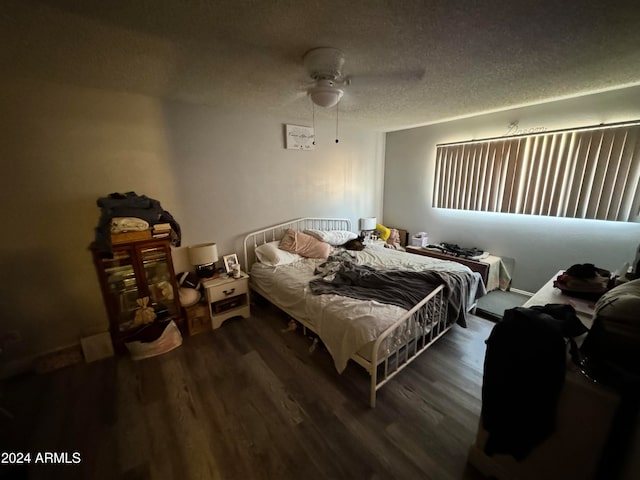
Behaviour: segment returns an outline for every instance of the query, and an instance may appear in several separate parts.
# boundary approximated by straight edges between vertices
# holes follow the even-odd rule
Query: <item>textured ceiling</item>
[[[433,0],[348,0],[247,1],[233,0],[0,0],[0,65],[3,77],[38,79],[147,95],[200,104],[304,118],[310,117],[311,107],[301,88],[306,79],[301,56],[312,47],[330,46],[342,49],[346,57],[344,73],[354,77],[340,105],[341,122],[352,122],[376,129],[390,130],[640,83],[640,1],[540,0],[511,1]],[[410,79],[405,74],[424,70],[423,77]]]

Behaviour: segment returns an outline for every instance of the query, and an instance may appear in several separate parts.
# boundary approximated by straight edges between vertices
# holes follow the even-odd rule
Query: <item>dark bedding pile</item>
[[[469,286],[473,279],[473,274],[462,272],[446,272],[430,270],[420,271],[388,270],[378,270],[368,266],[357,265],[344,256],[332,256],[315,271],[322,276],[311,281],[309,285],[312,294],[334,294],[362,300],[374,300],[382,303],[396,305],[408,311],[441,284],[445,285],[444,293],[448,304],[448,322],[455,322],[466,328],[467,301],[469,294]]]

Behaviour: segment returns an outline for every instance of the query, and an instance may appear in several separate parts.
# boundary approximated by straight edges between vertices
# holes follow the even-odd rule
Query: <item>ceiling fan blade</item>
[[[307,93],[306,90],[301,90],[296,92],[291,95],[284,101],[284,105],[290,105],[294,103],[298,102],[307,97]]]
[[[358,102],[355,98],[349,98],[349,91],[353,89],[355,97],[359,97],[357,91],[362,87],[367,87],[371,89],[370,93],[377,94],[386,90],[397,88],[403,88],[402,84],[422,82],[425,78],[426,68],[399,70],[394,70],[372,74],[364,73],[360,75],[344,75],[342,70],[345,63],[345,55],[341,50],[330,47],[319,47],[307,51],[303,56],[303,62],[307,76],[313,81],[303,85],[299,84],[298,91],[309,95],[313,104],[327,108],[335,106],[337,102],[348,108]]]
[[[345,85],[354,86],[366,86],[370,85],[375,86],[379,86],[386,83],[419,83],[425,78],[426,69],[422,68],[422,69],[399,71],[393,71],[384,73],[366,74],[350,75],[345,77],[343,81]]]
[[[296,89],[296,91],[301,92],[307,92],[309,88],[311,88],[317,84],[315,81],[309,80],[305,80],[307,81],[302,81],[298,82]]]

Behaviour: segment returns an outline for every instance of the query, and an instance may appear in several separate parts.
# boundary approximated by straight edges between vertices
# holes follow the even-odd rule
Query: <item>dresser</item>
[[[436,250],[412,246],[407,246],[405,250],[409,253],[445,260],[456,262],[469,267],[473,272],[478,272],[481,276],[486,287],[488,283],[490,265],[484,262],[453,256]]]

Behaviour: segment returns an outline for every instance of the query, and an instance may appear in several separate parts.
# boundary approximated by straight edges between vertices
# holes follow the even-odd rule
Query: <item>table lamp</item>
[[[366,217],[364,218],[360,218],[359,223],[360,228],[361,232],[361,235],[365,237],[365,240],[370,240],[373,232],[376,230],[377,221],[377,217]]]
[[[216,271],[215,264],[218,260],[217,247],[215,243],[204,243],[191,246],[188,247],[188,255],[190,263],[196,267],[196,275],[200,278],[206,278],[214,276]]]

